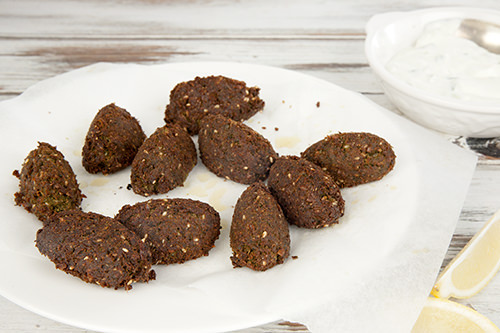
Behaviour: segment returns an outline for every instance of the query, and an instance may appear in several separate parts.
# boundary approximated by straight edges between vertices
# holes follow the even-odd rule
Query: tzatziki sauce
[[[478,103],[500,103],[500,55],[491,53],[471,41],[457,36],[456,32],[460,24],[461,19],[451,19],[434,22],[427,25],[421,35],[412,46],[400,51],[387,63],[386,67],[392,74],[414,87],[438,96],[462,101]]]

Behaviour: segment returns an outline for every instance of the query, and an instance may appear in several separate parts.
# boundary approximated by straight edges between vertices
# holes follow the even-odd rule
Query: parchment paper
[[[62,322],[89,329],[113,332],[218,332],[240,329],[282,319],[304,323],[313,332],[402,332],[410,330],[432,286],[454,230],[476,162],[475,156],[454,146],[438,136],[382,108],[363,97],[327,82],[294,72],[263,66],[232,63],[176,63],[154,66],[99,64],[86,67],[37,84],[18,98],[0,103],[0,136],[5,145],[0,172],[0,213],[0,262],[7,270],[0,275],[0,293],[25,308]],[[109,176],[87,174],[81,165],[81,147],[90,122],[101,107],[112,102],[126,109],[139,120],[147,135],[163,124],[163,114],[171,89],[179,82],[211,74],[219,74],[246,81],[249,86],[258,85],[266,105],[264,110],[245,122],[269,139],[279,154],[298,154],[311,144],[332,133],[352,131],[365,131],[379,135],[391,143],[397,156],[395,169],[380,181],[341,191],[346,203],[346,212],[339,225],[320,230],[307,230],[291,227],[291,255],[298,257],[265,272],[255,272],[245,268],[233,269],[230,262],[229,231],[233,208],[245,186],[219,178],[209,172],[200,162],[190,174],[184,186],[159,197],[188,197],[210,203],[220,213],[223,227],[220,238],[208,256],[181,265],[155,266],[158,279],[147,284],[135,284],[132,291],[111,290],[88,284],[55,269],[50,261],[39,254],[33,242],[41,223],[12,202],[18,183],[11,171],[20,168],[25,156],[42,140],[56,145],[73,167],[86,198],[81,207],[113,217],[123,204],[147,200],[128,190],[130,168]]]

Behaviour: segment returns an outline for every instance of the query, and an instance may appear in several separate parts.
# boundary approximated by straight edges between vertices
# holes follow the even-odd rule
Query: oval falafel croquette
[[[128,111],[113,104],[109,104],[98,111],[91,124],[87,133],[82,151],[82,165],[88,172],[93,174],[101,172],[105,175],[113,173],[128,167],[132,162],[139,148],[146,138],[146,137],[137,119],[130,115]]]
[[[233,253],[231,260],[234,267],[241,267],[245,266],[257,271],[264,271],[284,262],[289,255],[290,249],[290,241],[289,226],[278,203],[269,191],[266,185],[260,182],[251,185],[241,195],[236,204],[233,215],[230,232],[230,243]]]
[[[44,142],[39,142],[38,147],[30,152],[24,161],[20,173],[17,169],[12,174],[19,178],[19,192],[15,193],[15,204],[24,207],[28,212],[32,213],[40,220],[45,223],[52,215],[58,212],[79,208],[83,197],[74,172],[70,165],[65,159],[63,154],[58,151],[56,147]]]
[[[350,187],[375,181],[380,180],[394,168],[396,156],[390,144],[384,139],[374,134],[362,132],[347,132],[330,135],[308,147],[300,156],[316,164],[332,176],[339,187]]]
[[[194,200],[177,198],[179,199],[152,199],[132,205],[127,205],[121,208],[115,218],[142,238],[151,250],[154,264],[168,264],[181,263],[207,255],[214,245],[220,234],[220,216],[209,204]]]
[[[339,218],[343,216],[344,212],[344,202],[339,188],[336,184],[333,178],[316,165],[304,159],[294,156],[282,156],[275,162],[271,168],[268,181],[268,185],[271,192],[277,200],[283,210],[286,218],[289,223],[305,228],[321,228],[330,226],[339,223]]]
[[[263,181],[268,177],[269,169],[278,156],[274,150],[270,142],[257,132],[248,126],[244,124],[219,115],[208,115],[202,119],[198,140],[201,160],[206,167],[217,176],[226,178],[242,184],[251,184],[257,181]]]
[[[152,258],[150,250],[136,234],[114,219],[95,213],[86,213],[79,210],[71,210],[55,214],[44,227],[36,233],[36,246],[41,254],[45,255],[55,264],[56,268],[75,276],[86,282],[98,284],[103,287],[131,289],[134,282],[146,282],[155,278],[155,272],[151,270]]]
[[[264,107],[264,101],[259,98],[260,87],[247,87],[245,82],[222,76],[209,76],[207,77],[197,77],[193,80],[182,82],[176,85],[170,93],[170,99],[165,112],[165,123],[175,122],[186,128],[189,134],[194,135],[198,133],[199,129],[199,123],[204,116],[208,114],[219,114],[237,121],[248,119]]]
[[[193,141],[186,131],[176,124],[170,124],[159,128],[149,137],[144,141],[132,163],[131,178],[131,185],[134,192],[141,195],[146,196],[155,194],[166,193],[179,186],[182,186],[189,173],[197,163],[197,152]]]

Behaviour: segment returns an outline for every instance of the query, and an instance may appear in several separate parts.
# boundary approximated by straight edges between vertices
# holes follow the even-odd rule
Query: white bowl
[[[427,24],[436,21],[457,18],[471,18],[494,22],[500,22],[500,11],[466,7],[438,7],[407,12],[392,12],[374,15],[368,22],[366,26],[367,37],[365,43],[365,54],[372,69],[381,81],[384,90],[389,99],[397,106],[399,110],[409,118],[426,127],[449,134],[476,137],[495,137],[500,136],[500,104],[476,104],[433,95],[412,86],[395,76],[386,69],[386,64],[396,53],[405,48],[411,46],[420,35]]]

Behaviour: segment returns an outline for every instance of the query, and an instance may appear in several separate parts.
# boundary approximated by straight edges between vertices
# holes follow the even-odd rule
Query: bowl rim
[[[496,10],[478,7],[456,6],[451,7],[437,7],[413,10],[409,11],[400,11],[386,12],[373,15],[366,24],[365,54],[369,64],[372,69],[379,77],[393,88],[409,96],[440,107],[465,112],[492,114],[493,113],[500,113],[500,105],[476,104],[474,102],[449,99],[426,93],[426,92],[407,83],[403,80],[398,78],[389,72],[379,58],[375,56],[373,45],[375,38],[385,29],[389,26],[397,22],[410,18],[428,15],[442,14],[442,16],[429,21],[437,21],[442,19],[461,18],[469,17],[476,18],[483,16],[496,16],[500,19],[500,10]]]

